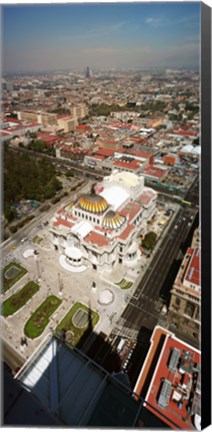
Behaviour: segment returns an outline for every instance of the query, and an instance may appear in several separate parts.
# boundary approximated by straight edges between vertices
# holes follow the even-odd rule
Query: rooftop
[[[151,177],[159,179],[163,177],[165,174],[167,170],[161,169],[157,167],[151,165],[147,165],[149,166],[145,167],[144,172],[143,170],[144,175],[147,175]]]
[[[194,248],[196,249],[192,250],[192,255],[186,274],[184,278],[184,281],[186,281],[199,287],[200,285],[200,268],[201,252],[199,248]]]
[[[199,351],[175,337],[175,335],[159,326],[156,326],[151,338],[151,345],[144,364],[134,390],[138,394],[142,394],[142,389],[147,389],[145,396],[145,400],[150,403],[149,410],[152,411],[152,407],[158,410],[158,417],[162,419],[166,416],[165,422],[171,427],[173,421],[177,427],[184,430],[195,430],[194,421],[195,415],[201,416],[200,405],[200,398],[201,390],[199,382],[201,367],[201,355]],[[195,405],[193,402],[195,395]]]

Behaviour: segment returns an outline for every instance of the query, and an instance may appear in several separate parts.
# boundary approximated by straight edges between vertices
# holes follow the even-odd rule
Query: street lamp
[[[37,255],[35,255],[36,267],[37,267],[38,281],[40,278],[40,273],[39,268],[39,264]]]
[[[62,295],[63,284],[61,279],[60,278],[60,273],[58,272],[59,287],[59,294]]]

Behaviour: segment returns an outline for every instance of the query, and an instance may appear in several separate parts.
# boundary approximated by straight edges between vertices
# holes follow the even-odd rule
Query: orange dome
[[[90,193],[92,194],[85,194],[80,197],[78,203],[81,209],[85,211],[87,211],[91,213],[98,214],[105,213],[103,212],[109,208],[107,201],[101,196],[94,193]]]
[[[125,217],[111,210],[107,212],[103,220],[103,224],[102,224],[104,228],[115,229],[119,228],[124,222],[125,221]]]

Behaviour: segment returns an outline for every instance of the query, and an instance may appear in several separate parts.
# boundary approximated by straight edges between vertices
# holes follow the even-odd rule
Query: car
[[[21,243],[23,243],[28,240],[28,237],[25,237],[21,239]]]

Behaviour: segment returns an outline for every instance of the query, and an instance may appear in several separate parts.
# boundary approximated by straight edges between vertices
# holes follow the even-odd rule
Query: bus
[[[190,206],[192,205],[192,203],[185,200],[182,200],[182,204],[184,204]]]

